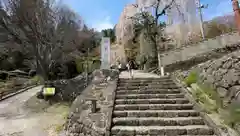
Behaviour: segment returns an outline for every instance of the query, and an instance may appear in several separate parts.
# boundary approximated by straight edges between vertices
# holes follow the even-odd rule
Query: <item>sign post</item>
[[[110,38],[108,37],[103,37],[101,43],[101,69],[110,69]]]

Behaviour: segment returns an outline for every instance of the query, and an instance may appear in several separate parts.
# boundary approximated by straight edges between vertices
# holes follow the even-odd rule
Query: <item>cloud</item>
[[[105,18],[101,20],[93,21],[91,27],[97,30],[98,31],[100,31],[104,29],[113,28],[114,26],[114,25],[110,20],[110,16],[106,16]]]

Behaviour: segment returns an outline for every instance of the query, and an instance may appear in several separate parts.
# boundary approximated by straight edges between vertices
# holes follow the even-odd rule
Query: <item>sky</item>
[[[126,4],[132,3],[136,0],[64,0],[64,3],[81,16],[89,27],[95,28],[96,30],[101,31],[102,29],[113,28],[115,24],[117,24],[118,21],[122,11]],[[232,9],[231,0],[201,0],[202,5],[203,4],[208,4],[208,8],[207,9],[203,9],[203,14],[204,20],[208,20],[214,17],[219,16],[226,14],[233,13]]]

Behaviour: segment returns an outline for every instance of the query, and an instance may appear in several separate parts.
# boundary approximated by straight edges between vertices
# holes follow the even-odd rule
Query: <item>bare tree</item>
[[[22,47],[26,46],[30,49],[34,57],[37,70],[41,76],[43,76],[44,80],[49,80],[51,71],[55,64],[64,60],[66,55],[66,54],[70,53],[76,49],[78,37],[78,32],[81,27],[82,23],[81,18],[77,17],[75,13],[65,7],[56,7],[56,3],[51,0],[6,0],[5,3],[6,11],[9,15],[8,19],[1,19],[0,23],[10,32],[12,36],[19,40]],[[17,28],[14,30],[13,28]]]

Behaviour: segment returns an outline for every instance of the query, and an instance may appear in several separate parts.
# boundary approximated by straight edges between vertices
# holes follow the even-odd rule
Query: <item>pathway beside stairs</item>
[[[211,136],[215,135],[213,129],[206,125],[203,119],[198,112],[193,109],[193,105],[184,96],[184,95],[179,88],[173,81],[170,77],[160,77],[156,75],[151,74],[143,73],[139,71],[134,71],[135,79],[129,79],[129,75],[126,71],[121,73],[116,92],[115,104],[113,112],[112,126],[111,131],[111,136],[174,136],[183,135],[188,136],[192,135],[203,136]]]

